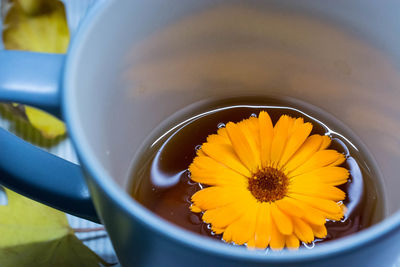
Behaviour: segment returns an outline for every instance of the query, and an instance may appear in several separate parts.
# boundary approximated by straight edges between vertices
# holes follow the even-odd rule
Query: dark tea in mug
[[[245,209],[252,209],[251,202],[245,202],[245,194],[237,193],[236,187],[240,187],[232,177],[232,182],[224,180],[228,174],[241,175],[240,169],[231,166],[224,159],[224,151],[213,151],[207,147],[220,137],[217,133],[227,130],[229,123],[240,126],[240,122],[254,121],[257,128],[257,120],[261,120],[261,114],[268,114],[273,126],[273,138],[280,139],[279,125],[283,125],[284,115],[293,120],[293,125],[288,127],[289,131],[296,128],[296,124],[310,127],[297,146],[280,166],[270,163],[252,172],[241,187],[240,192],[249,191],[259,207],[269,206],[269,223],[273,225],[271,230],[266,232],[278,241],[271,245],[271,237],[261,245],[275,249],[304,247],[311,248],[321,242],[325,242],[355,233],[368,227],[381,220],[385,214],[382,188],[376,164],[363,154],[367,151],[359,140],[354,140],[342,132],[343,125],[330,115],[319,109],[298,101],[294,103],[284,98],[268,98],[260,96],[205,101],[192,105],[168,118],[169,126],[162,129],[155,129],[144,145],[133,163],[130,190],[131,195],[144,206],[164,219],[192,232],[235,245],[246,245],[254,248],[251,241],[242,240],[240,233],[229,235],[229,229],[234,227],[235,222],[246,216],[245,211],[233,217],[223,230],[213,226],[213,221],[219,226],[224,218],[207,218],[206,214],[219,209],[223,213],[223,207],[228,207],[233,201],[227,196],[218,194],[232,194],[231,198],[244,203]],[[190,169],[196,157],[213,162],[218,166],[228,167],[229,171],[221,173],[216,182],[213,181],[215,174],[206,170],[202,181],[211,181],[205,184],[193,178]],[[284,169],[301,156],[301,150],[311,144],[313,137],[331,139],[325,148],[309,153],[300,165],[314,165],[306,170],[297,172],[295,168],[291,172]],[[336,171],[341,169],[347,170],[349,175],[341,182],[335,183],[328,173],[320,177],[322,182],[313,180],[306,175],[322,169]],[[247,229],[253,227],[251,238],[257,234],[256,228],[262,213],[260,208],[249,217]],[[315,202],[326,202],[327,206],[336,203],[343,208],[343,214],[336,217],[329,213],[329,208]],[[209,190],[209,194],[196,194],[210,199],[199,199],[201,203],[206,202],[201,210],[193,210],[195,194],[203,190]],[[286,141],[277,144],[290,150],[291,138],[297,140],[296,133],[302,134],[300,129],[286,135]],[[240,149],[233,146],[237,161],[246,166],[245,160],[240,155]],[[281,211],[284,215],[283,220],[289,219],[288,227],[279,229]],[[309,217],[325,215],[324,222],[317,224]],[[340,154],[343,160],[334,165],[335,157]],[[227,137],[235,144],[234,132]],[[332,154],[333,159],[324,159],[328,154]],[[327,162],[321,163],[309,163],[314,160]],[[254,174],[264,172],[254,180]],[[317,229],[325,225],[326,232]],[[294,212],[290,210],[289,203],[293,204]],[[279,156],[282,162],[285,152]],[[246,133],[246,128],[242,127],[241,132]],[[310,237],[310,228],[315,233]],[[259,146],[263,141],[253,143]],[[295,189],[292,184],[300,184]],[[309,215],[309,210],[317,212]],[[268,229],[268,223],[264,222],[264,226]],[[274,236],[274,227],[278,237]],[[261,139],[268,139],[260,134]],[[239,227],[238,231],[246,231]],[[231,191],[222,189],[233,188]],[[292,234],[294,241],[290,240]]]

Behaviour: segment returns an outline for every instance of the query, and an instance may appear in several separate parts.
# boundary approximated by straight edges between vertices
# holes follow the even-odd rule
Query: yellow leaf
[[[27,15],[21,7],[15,4],[11,6],[4,18],[4,24],[3,37],[4,45],[6,49],[53,53],[65,53],[67,50],[69,42],[69,31],[66,19],[64,5],[58,0],[56,1],[50,1],[54,3],[44,12],[34,16]]]
[[[68,234],[70,230],[67,219],[65,214],[61,212],[43,205],[21,196],[10,190],[6,190],[8,201],[8,205],[0,206],[0,248],[17,245],[23,243],[30,243],[44,241],[52,239],[56,239]]]
[[[66,130],[65,124],[61,121],[45,112],[29,106],[25,106],[25,113],[28,119],[33,126],[41,131],[42,134],[45,138],[52,139],[58,136],[65,134]]]
[[[77,238],[73,235],[67,235],[57,239],[39,243],[26,244],[5,248],[0,250],[0,262],[2,267],[28,266],[31,267],[59,267],[86,266],[84,267],[110,266],[110,264],[105,263],[102,259],[91,251]]]
[[[29,15],[33,15],[38,13],[46,7],[46,3],[50,2],[47,0],[15,0],[18,5],[19,3],[19,5],[24,12],[25,13]]]
[[[65,14],[64,4],[57,0],[14,0],[4,19],[3,41],[6,49],[53,53],[65,53],[67,50],[70,36]],[[31,107],[26,107],[26,115],[31,124],[40,131],[45,138],[51,139],[61,135],[65,134],[66,129],[63,122],[47,113]]]
[[[105,262],[96,254],[83,244],[74,234],[73,229],[70,228],[65,214],[61,212],[26,198],[10,190],[5,189],[8,199],[8,205],[0,206],[0,266],[4,267],[25,266],[51,267],[55,266],[59,267],[76,266],[110,266]]]

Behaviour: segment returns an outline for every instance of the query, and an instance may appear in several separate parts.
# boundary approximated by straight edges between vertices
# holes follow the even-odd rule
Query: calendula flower
[[[261,111],[258,117],[251,117],[238,123],[229,122],[215,134],[210,135],[201,147],[189,168],[192,180],[205,186],[191,197],[192,203],[191,212],[203,212],[202,220],[210,225],[213,232],[221,234],[224,241],[253,248],[279,250],[284,248],[297,249],[302,241],[309,244],[316,238],[324,238],[328,234],[325,225],[327,220],[341,220],[346,209],[342,202],[345,198],[345,193],[336,186],[346,183],[349,176],[348,170],[340,166],[345,160],[345,155],[328,148],[331,142],[330,136],[310,135],[313,125],[300,118],[293,118],[283,114],[274,126],[267,112]]]

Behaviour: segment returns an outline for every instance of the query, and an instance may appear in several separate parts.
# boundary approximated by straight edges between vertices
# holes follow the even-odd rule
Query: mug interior
[[[377,162],[383,177],[383,196],[389,215],[400,209],[400,195],[396,192],[400,185],[400,166],[397,162],[400,155],[400,100],[398,60],[400,55],[400,27],[395,10],[399,10],[400,3],[394,2],[381,5],[374,1],[349,1],[341,0],[333,2],[300,1],[210,1],[128,1],[119,0],[110,2],[81,40],[77,57],[80,61],[73,71],[75,79],[71,81],[70,106],[80,115],[77,124],[84,134],[84,140],[107,173],[123,190],[128,191],[131,163],[143,143],[151,132],[175,112],[195,102],[211,98],[229,98],[244,95],[283,95],[304,101],[325,110],[347,125],[364,143]]]

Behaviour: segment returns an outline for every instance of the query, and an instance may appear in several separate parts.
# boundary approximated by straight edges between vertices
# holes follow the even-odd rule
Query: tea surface
[[[311,244],[303,244],[311,249],[315,243],[327,241],[349,235],[368,227],[383,218],[383,201],[380,197],[380,185],[373,168],[352,142],[337,132],[339,127],[332,122],[328,125],[296,108],[276,103],[272,100],[262,101],[264,103],[274,103],[270,105],[263,105],[254,99],[243,104],[239,104],[234,101],[223,102],[210,102],[204,103],[194,111],[195,115],[189,118],[175,119],[178,123],[158,132],[158,139],[150,138],[134,163],[132,170],[130,193],[139,202],[153,212],[165,219],[190,231],[217,239],[221,239],[221,235],[216,235],[210,230],[210,226],[202,221],[201,214],[191,212],[189,208],[191,204],[190,198],[196,192],[201,189],[202,185],[191,181],[188,168],[196,154],[196,150],[205,142],[208,135],[216,133],[219,127],[224,127],[228,121],[238,122],[251,116],[256,116],[263,110],[268,112],[274,125],[281,115],[285,114],[295,117],[302,117],[313,124],[312,134],[328,135],[333,139],[330,147],[346,155],[346,161],[342,166],[350,170],[350,178],[346,184],[339,186],[346,194],[344,202],[348,209],[342,221],[328,221],[326,225],[329,234],[323,239],[317,239]]]

